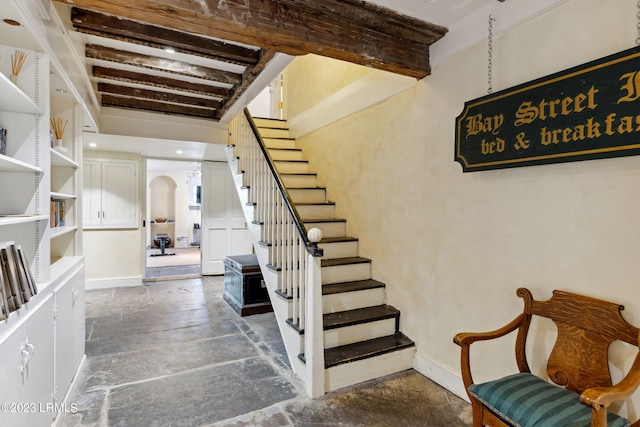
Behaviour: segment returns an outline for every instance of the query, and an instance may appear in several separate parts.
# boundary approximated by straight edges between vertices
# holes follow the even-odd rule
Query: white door
[[[251,239],[241,205],[233,183],[229,167],[226,163],[204,161],[203,165],[202,186],[202,226],[201,247],[202,275],[224,274],[224,257],[232,255],[253,254]]]

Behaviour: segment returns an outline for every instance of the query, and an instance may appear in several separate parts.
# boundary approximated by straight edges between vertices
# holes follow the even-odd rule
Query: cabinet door
[[[109,227],[121,227],[134,228],[138,226],[137,203],[138,186],[137,173],[137,162],[127,161],[113,161],[109,160],[102,163],[102,225]]]
[[[55,339],[56,372],[55,379],[55,402],[61,404],[71,384],[84,353],[85,334],[84,283],[84,266],[81,266],[62,284],[55,291],[56,316]]]
[[[101,200],[101,162],[92,160],[86,160],[83,164],[83,198],[82,202],[83,210],[83,222],[84,226],[99,226],[101,222],[102,211]]]
[[[0,390],[0,403],[10,404],[0,412],[0,426],[50,426],[55,415],[52,407],[53,377],[54,369],[53,346],[54,337],[53,328],[53,295],[48,295],[44,302],[28,312],[22,311],[26,316],[25,320],[19,327],[0,342],[0,376],[2,383]]]

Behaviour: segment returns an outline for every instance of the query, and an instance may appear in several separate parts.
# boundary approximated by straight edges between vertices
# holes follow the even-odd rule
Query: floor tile
[[[292,372],[273,312],[241,317],[223,300],[223,277],[208,277],[150,282],[141,287],[86,291],[86,359],[67,402],[77,405],[77,413],[67,413],[60,421],[60,427],[182,427],[214,427],[357,426],[462,427],[471,426],[471,410],[468,404],[412,370],[334,392],[315,400],[307,398],[301,382]]]

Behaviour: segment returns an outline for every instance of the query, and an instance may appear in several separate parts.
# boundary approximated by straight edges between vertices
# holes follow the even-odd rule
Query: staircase
[[[309,164],[289,133],[285,120],[252,119],[246,110],[230,124],[230,145],[227,149],[228,159],[245,212],[256,250],[293,369],[307,385],[307,391],[313,397],[360,382],[408,369],[413,366],[414,343],[399,331],[400,310],[386,304],[385,284],[371,278],[371,260],[358,255],[358,239],[347,235],[346,219],[336,218],[334,203],[327,200],[326,189],[317,185],[317,175],[309,169]],[[322,238],[315,242],[306,235],[312,229],[320,230]]]

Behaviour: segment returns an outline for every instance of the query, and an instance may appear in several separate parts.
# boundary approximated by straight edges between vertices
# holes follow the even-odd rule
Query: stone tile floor
[[[78,412],[66,414],[58,424],[64,427],[96,426],[111,427],[168,427],[223,426],[227,427],[342,426],[415,426],[450,427],[471,425],[471,410],[468,404],[412,370],[379,379],[332,393],[314,400],[308,398],[301,383],[291,372],[273,312],[241,318],[222,299],[223,277],[204,277],[193,279],[150,282],[141,287],[88,291],[86,295],[86,359],[67,403],[77,403]]]

